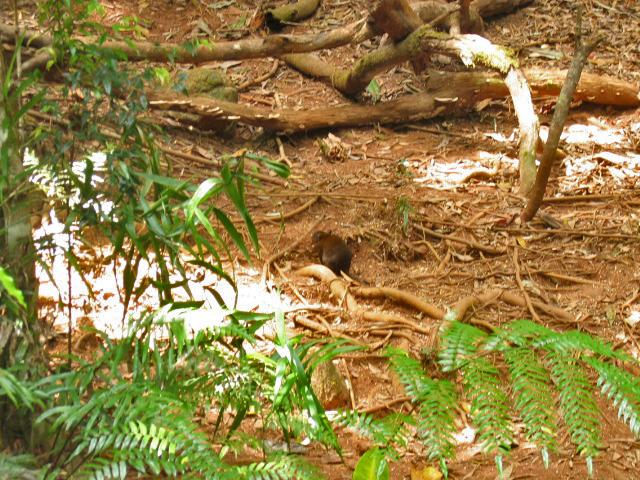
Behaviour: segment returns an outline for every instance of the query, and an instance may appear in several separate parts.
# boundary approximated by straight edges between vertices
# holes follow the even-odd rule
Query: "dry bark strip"
[[[236,104],[206,97],[195,97],[176,99],[150,94],[151,105],[157,108],[191,112],[213,120],[237,121],[269,130],[291,133],[334,127],[347,127],[376,124],[406,123],[470,110],[481,100],[500,98],[508,95],[508,91],[499,75],[484,72],[452,73],[430,74],[431,92],[405,96],[392,101],[371,105],[346,105],[305,110],[283,109],[279,110]],[[583,74],[573,99],[599,104],[630,107],[640,106],[639,90],[636,86],[610,77],[587,74]],[[524,70],[534,95],[552,96],[559,93],[566,71]]]
[[[539,119],[534,109],[529,86],[521,70],[517,69],[512,69],[506,76],[504,82],[510,92],[514,106],[514,110],[519,124],[519,157],[520,193],[525,195],[529,193],[533,187],[537,169],[535,164],[537,147],[539,140]]]

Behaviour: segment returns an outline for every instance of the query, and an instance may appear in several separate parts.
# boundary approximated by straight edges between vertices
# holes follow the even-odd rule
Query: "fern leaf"
[[[548,460],[548,451],[555,451],[556,419],[554,409],[554,401],[551,391],[548,372],[538,359],[536,353],[528,348],[521,347],[507,350],[504,353],[512,381],[515,400],[515,407],[520,414],[526,429],[526,435],[529,440],[536,444],[542,449],[546,468]]]
[[[575,358],[557,351],[549,351],[547,357],[551,370],[551,377],[559,391],[560,408],[565,422],[569,430],[572,442],[576,445],[578,453],[587,457],[588,462],[598,454],[600,439],[600,421],[598,407],[592,392],[592,386],[589,381],[584,370]]]
[[[318,480],[324,477],[315,466],[311,465],[297,457],[289,455],[279,455],[270,461],[260,462],[245,466],[235,467],[225,474],[222,478],[232,480],[304,480]]]
[[[604,395],[608,398],[613,401],[614,406],[618,408],[618,415],[630,428],[634,435],[640,438],[640,383],[638,378],[612,364],[590,358],[585,360],[599,375],[597,383]]]
[[[453,434],[455,430],[454,419],[454,408],[457,402],[457,397],[452,382],[435,380],[426,376],[424,370],[418,361],[408,356],[407,352],[397,349],[389,349],[387,352],[394,370],[398,375],[407,392],[419,406],[418,415],[418,435],[424,440],[424,444],[427,448],[429,459],[438,459],[441,465],[446,469],[445,459],[453,458],[454,450]]]
[[[553,334],[541,339],[533,344],[534,348],[544,348],[548,350],[553,350],[561,353],[568,354],[573,352],[584,353],[590,353],[612,359],[626,361],[633,360],[631,356],[621,351],[616,350],[608,343],[600,339],[579,331],[570,331],[568,332],[554,332]]]
[[[454,408],[457,398],[453,384],[447,381],[431,381],[429,387],[420,395],[420,407],[418,413],[418,434],[425,442],[429,459],[438,459],[442,469],[446,470],[445,460],[454,457],[455,447],[453,436],[455,429],[455,423]]]
[[[471,417],[478,430],[478,438],[484,450],[488,452],[492,452],[499,456],[509,451],[513,440],[513,435],[510,422],[509,402],[508,397],[501,387],[498,369],[484,357],[479,357],[470,360],[461,367],[465,389],[468,397],[471,402]]]
[[[441,349],[439,353],[439,362],[445,372],[453,371],[461,367],[467,359],[477,351],[479,345],[487,339],[487,334],[481,330],[470,325],[456,321],[451,323],[448,329],[443,333],[441,343]]]
[[[432,380],[426,376],[422,365],[416,360],[410,357],[406,351],[395,348],[388,348],[385,353],[388,358],[393,369],[397,374],[408,395],[416,400],[425,387],[425,383]]]
[[[509,343],[511,343],[521,347],[524,346],[529,345],[535,340],[545,339],[555,334],[555,332],[530,320],[523,319],[512,322],[501,327],[499,335],[501,337]]]

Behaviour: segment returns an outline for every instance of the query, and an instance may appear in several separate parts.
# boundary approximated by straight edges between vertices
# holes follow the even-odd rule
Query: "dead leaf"
[[[444,477],[441,472],[436,468],[431,466],[427,466],[420,470],[412,469],[410,475],[411,480],[439,480]]]

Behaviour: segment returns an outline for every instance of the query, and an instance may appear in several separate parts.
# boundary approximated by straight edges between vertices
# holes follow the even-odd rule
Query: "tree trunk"
[[[7,271],[23,294],[26,308],[13,299],[7,296],[7,292],[0,288],[0,368],[8,368],[18,361],[29,361],[35,354],[39,355],[39,330],[36,314],[38,284],[35,273],[35,250],[32,237],[31,220],[32,207],[37,196],[31,192],[32,186],[25,178],[25,170],[22,160],[22,139],[20,133],[18,113],[20,109],[20,102],[15,92],[17,85],[13,84],[13,88],[9,88],[6,96],[0,91],[0,233],[0,265]],[[0,80],[5,81],[9,73],[4,58],[0,55]],[[16,358],[19,350],[23,352]]]

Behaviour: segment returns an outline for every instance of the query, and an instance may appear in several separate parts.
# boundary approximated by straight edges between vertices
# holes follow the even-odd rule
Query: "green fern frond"
[[[530,320],[522,319],[508,323],[502,326],[498,334],[502,338],[507,342],[521,347],[523,346],[530,345],[534,340],[545,339],[555,334],[555,332]]]
[[[280,455],[269,461],[256,463],[245,466],[235,467],[221,477],[226,480],[317,480],[324,477],[316,467],[302,460],[298,457],[287,455]]]
[[[80,474],[94,478],[121,478],[120,473],[125,475],[129,466],[141,473],[164,474],[172,476],[189,472],[203,472],[221,469],[223,464],[211,447],[209,441],[199,430],[196,423],[185,423],[179,418],[174,420],[168,415],[162,417],[166,426],[160,427],[153,423],[147,424],[141,421],[132,422],[127,426],[121,427],[123,431],[117,434],[108,432],[110,427],[106,425],[96,434],[88,433],[73,454],[83,453],[93,460],[84,464]]]
[[[80,473],[81,477],[93,480],[114,479],[125,479],[128,471],[126,463],[102,458],[95,458],[94,460],[85,464]]]
[[[418,434],[424,441],[429,459],[438,459],[441,468],[445,473],[447,469],[445,461],[452,458],[455,452],[455,445],[453,437],[455,430],[455,424],[454,405],[458,402],[454,386],[450,381],[433,381],[420,397],[420,406],[418,412],[418,424],[417,428]]]
[[[608,343],[600,339],[576,330],[567,332],[554,332],[553,334],[533,343],[534,348],[544,348],[548,350],[553,350],[563,354],[570,354],[573,352],[590,353],[611,359],[615,359],[625,361],[633,360],[631,356],[621,351],[616,350]]]
[[[509,451],[513,440],[513,433],[511,427],[510,406],[508,397],[501,387],[498,369],[484,357],[479,357],[468,360],[460,369],[463,375],[463,380],[466,393],[471,403],[471,418],[478,431],[478,439],[482,445],[484,451],[495,453],[498,457]]]
[[[424,444],[427,448],[429,459],[438,459],[442,467],[446,470],[445,460],[453,457],[454,449],[453,434],[455,430],[454,419],[454,409],[457,399],[454,386],[451,382],[434,380],[426,376],[424,370],[418,361],[408,356],[405,351],[397,349],[388,349],[387,352],[394,370],[398,375],[407,393],[419,406],[417,424],[418,435],[424,440]]]
[[[396,348],[388,347],[384,354],[389,358],[391,366],[398,376],[400,381],[404,387],[407,394],[416,400],[424,389],[427,382],[432,381],[426,374],[420,362],[410,357],[406,351]]]
[[[439,354],[439,362],[445,372],[454,371],[461,367],[468,359],[471,355],[475,354],[480,344],[486,340],[488,336],[485,332],[473,326],[458,321],[454,321],[442,335],[441,342],[441,348]]]
[[[339,426],[349,428],[367,438],[373,439],[376,434],[376,428],[371,425],[375,422],[375,418],[370,414],[353,410],[339,410],[332,419],[333,423]]]
[[[370,439],[378,446],[385,447],[389,445],[404,446],[408,443],[409,432],[406,426],[414,423],[412,416],[396,413],[392,414],[380,419],[375,419],[372,415],[351,410],[340,410],[332,420],[333,423],[340,426],[349,428],[363,436]]]
[[[393,413],[377,420],[373,425],[377,428],[376,440],[379,444],[388,448],[392,458],[396,449],[406,447],[411,435],[407,426],[414,424],[413,418],[409,415],[398,413]],[[385,443],[381,443],[382,439]]]
[[[593,388],[587,377],[585,372],[576,359],[568,355],[555,351],[550,351],[547,355],[547,360],[550,365],[551,375],[553,381],[559,391],[560,409],[571,436],[572,442],[576,445],[578,453],[587,457],[589,465],[598,452],[600,441],[600,426],[599,410],[592,392]]]
[[[617,366],[591,358],[586,358],[585,362],[589,364],[599,375],[597,383],[603,394],[613,401],[613,405],[618,408],[618,415],[630,428],[636,437],[640,437],[640,380]]]
[[[555,450],[556,444],[555,439],[557,422],[554,407],[554,401],[551,390],[549,374],[538,358],[535,352],[525,347],[508,349],[504,353],[505,359],[508,366],[513,386],[513,391],[515,398],[515,407],[520,414],[526,429],[526,435],[528,439],[539,446],[542,450],[543,459],[547,468],[549,459],[548,452]]]

